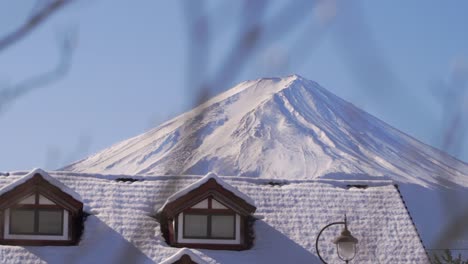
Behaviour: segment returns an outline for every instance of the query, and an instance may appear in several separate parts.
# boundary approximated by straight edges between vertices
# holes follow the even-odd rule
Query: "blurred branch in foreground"
[[[316,9],[318,3],[324,1],[296,1],[284,4],[280,10],[275,12],[270,18],[266,14],[273,2],[263,1],[243,1],[237,3],[240,10],[235,20],[227,19],[228,23],[220,23],[218,13],[232,13],[233,5],[224,3],[217,4],[215,9],[209,9],[206,2],[202,1],[197,2],[185,1],[182,6],[186,20],[188,37],[187,50],[186,85],[190,91],[189,95],[194,98],[193,105],[197,106],[208,100],[212,95],[229,86],[237,78],[248,63],[253,61],[260,52],[260,48],[270,47],[274,43],[286,38],[300,23],[309,18],[320,15]],[[219,63],[214,68],[214,72],[209,72],[208,67],[214,57],[212,48],[214,44],[230,28],[235,29],[233,39],[226,48]],[[189,153],[196,147],[198,135],[183,142],[185,153]],[[191,173],[185,170],[185,162],[183,157],[181,163],[168,169],[166,174],[177,173]],[[196,114],[197,117],[187,121],[187,124],[195,123],[199,126],[203,126],[205,112],[200,108],[200,112]],[[329,24],[324,22],[322,26],[317,24],[316,28]],[[314,47],[306,47],[309,52]],[[319,17],[317,21],[322,22]],[[224,28],[218,25],[223,24]],[[318,39],[321,34],[317,34]],[[174,171],[174,167],[179,168]]]
[[[44,166],[45,169],[56,170],[60,170],[64,164],[68,164],[77,160],[82,159],[83,156],[87,154],[90,149],[93,142],[93,139],[91,135],[84,133],[79,133],[75,146],[68,150],[64,150],[63,148],[59,146],[49,145],[46,152]]]
[[[319,16],[322,9],[316,7],[323,1],[296,1],[285,4],[281,9],[270,17],[265,16],[273,2],[263,1],[242,1],[241,10],[235,23],[226,23],[226,28],[219,28],[216,14],[206,13],[203,6],[198,1],[196,5],[190,1],[186,1],[184,7],[185,15],[187,19],[189,38],[187,45],[188,50],[187,85],[191,91],[195,90],[195,95],[202,91],[208,95],[215,89],[221,89],[227,87],[233,83],[248,63],[254,60],[262,48],[267,48],[284,39],[299,25],[306,20],[314,16]],[[225,52],[219,64],[214,67],[214,73],[209,73],[207,67],[212,57],[211,50],[213,43],[229,29],[233,24],[236,28],[235,37],[231,45],[225,48]],[[315,29],[320,33],[320,27],[328,27],[328,21],[322,25],[315,25]],[[316,45],[306,46],[300,45],[309,53]],[[321,39],[321,34],[308,37],[314,39]],[[291,52],[304,52],[304,50],[292,50]],[[311,32],[303,32],[308,35]],[[219,12],[219,8],[214,11]],[[334,19],[330,16],[329,20]],[[317,21],[321,21],[321,17]]]
[[[468,125],[468,62],[463,58],[457,58],[452,66],[448,81],[440,81],[433,91],[434,95],[439,101],[442,107],[442,122],[440,132],[440,145],[442,150],[455,156],[461,153],[467,137],[466,133]],[[459,196],[455,189],[449,190],[440,190],[440,198],[445,210],[445,217],[449,220],[442,230],[434,246],[437,248],[444,248],[451,247],[468,233],[468,227],[466,223],[468,219],[468,206],[463,198]],[[442,171],[439,176],[440,183],[445,182],[445,175]]]
[[[35,10],[31,16],[19,27],[5,36],[0,38],[0,53],[6,49],[25,37],[64,6],[74,0],[57,0],[51,1],[43,0],[37,2],[36,5]]]
[[[63,39],[60,42],[60,51],[61,53],[59,62],[53,69],[26,79],[16,84],[9,85],[6,87],[0,90],[0,114],[4,111],[7,106],[22,96],[32,91],[43,87],[61,79],[68,73],[71,64],[71,60],[76,43],[77,35],[75,31],[69,31],[60,37]]]
[[[45,86],[60,79],[69,71],[71,58],[76,45],[77,35],[75,31],[70,31],[60,36],[60,50],[61,54],[60,59],[56,67],[48,71],[26,79],[18,83],[9,85],[1,85],[5,87],[0,87],[0,114],[4,111],[7,105],[12,103],[22,96],[34,90]],[[74,1],[72,0],[37,0],[30,16],[17,28],[11,32],[0,38],[0,53],[7,49],[30,34],[49,18],[66,5]]]
[[[457,57],[452,65],[449,81],[441,82],[435,93],[435,95],[439,101],[442,107],[442,119],[443,123],[442,130],[441,143],[442,149],[455,156],[460,155],[466,139],[466,135],[468,123],[468,60],[462,57]]]

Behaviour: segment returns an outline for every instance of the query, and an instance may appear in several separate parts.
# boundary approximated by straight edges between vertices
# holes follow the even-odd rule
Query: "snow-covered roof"
[[[342,221],[345,213],[348,217],[349,230],[359,241],[359,249],[354,263],[430,263],[414,226],[396,187],[392,183],[371,185],[367,188],[345,188],[342,182],[335,184],[333,180],[323,181],[284,181],[280,185],[270,184],[264,179],[217,177],[254,200],[257,209],[255,215],[257,219],[254,224],[255,240],[252,248],[244,251],[206,250],[200,249],[195,251],[197,256],[207,263],[320,263],[315,251],[315,239],[320,229],[331,222]],[[117,177],[67,172],[49,172],[51,177],[58,180],[81,195],[83,203],[90,209],[84,228],[84,233],[79,245],[70,247],[58,247],[54,246],[40,247],[0,246],[0,263],[65,263],[71,260],[81,263],[158,263],[166,260],[181,250],[168,246],[162,236],[159,224],[155,218],[155,208],[160,208],[171,195],[197,182],[201,178],[192,176],[157,176],[131,177],[139,180],[135,182],[115,181]],[[331,242],[340,232],[342,227],[335,226],[324,232],[320,240],[320,249],[323,256],[329,263],[341,263],[335,252],[335,245]],[[22,179],[28,173],[16,172],[6,176],[0,176],[0,189]]]
[[[177,261],[184,255],[188,255],[191,259],[193,261],[199,264],[205,264],[206,262],[195,253],[192,251],[195,251],[187,248],[182,248],[176,253],[167,259],[160,263],[161,264],[172,264]]]
[[[168,198],[161,208],[159,208],[158,212],[161,212],[168,203],[172,202],[185,195],[191,191],[196,189],[202,185],[206,183],[211,179],[215,180],[215,181],[225,189],[229,191],[249,204],[255,207],[255,202],[251,198],[234,187],[227,183],[220,177],[216,173],[210,172],[200,179],[193,183],[185,187],[168,197]]]
[[[39,168],[38,168],[33,169],[33,170],[21,177],[16,179],[16,180],[5,186],[0,186],[0,196],[12,190],[18,186],[24,183],[35,176],[37,174],[38,174],[45,180],[51,184],[58,188],[65,193],[71,196],[76,200],[78,201],[82,201],[80,194],[79,194],[55,178],[50,176],[48,173],[43,170]]]

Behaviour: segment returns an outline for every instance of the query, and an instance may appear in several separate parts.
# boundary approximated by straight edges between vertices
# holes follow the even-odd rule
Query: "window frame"
[[[55,203],[53,204],[48,204],[40,203],[40,197],[42,196],[49,200],[50,198],[37,191],[36,192],[25,195],[14,204],[5,210],[4,221],[5,239],[17,239],[34,240],[38,239],[43,240],[58,240],[64,241],[69,240],[69,234],[70,216],[68,211]],[[13,212],[22,210],[27,211],[33,211],[33,232],[13,232],[11,223],[13,222]],[[61,224],[60,229],[60,233],[54,233],[40,232],[40,212],[60,212],[60,220]],[[34,194],[34,203],[26,204],[21,202]]]
[[[35,236],[39,235],[46,236],[64,236],[64,210],[61,208],[46,208],[30,207],[26,207],[22,206],[20,207],[14,207],[10,208],[9,217],[9,235],[28,235]],[[41,212],[60,212],[60,223],[61,221],[60,229],[60,233],[40,233],[39,228],[40,221],[39,214]],[[12,219],[14,211],[33,211],[33,232],[13,232],[11,223],[13,223]]]
[[[228,209],[191,209],[184,212],[183,217],[183,221],[182,228],[183,226],[182,235],[182,239],[203,239],[226,240],[236,240],[236,214]],[[186,235],[186,222],[187,224],[186,215],[196,215],[207,216],[207,236],[190,236]],[[233,223],[232,236],[226,237],[212,236],[212,216],[233,216]]]

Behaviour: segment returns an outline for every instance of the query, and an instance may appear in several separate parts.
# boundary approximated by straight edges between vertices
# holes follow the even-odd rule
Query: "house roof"
[[[346,188],[346,182],[329,180],[305,181],[283,181],[279,184],[272,183],[267,180],[238,177],[218,177],[252,199],[257,207],[255,215],[258,220],[254,222],[255,239],[253,247],[246,251],[197,250],[197,256],[207,263],[320,263],[315,251],[315,239],[320,229],[331,222],[342,221],[346,212],[349,230],[360,241],[355,263],[430,263],[419,237],[396,187],[390,182],[378,182],[366,181],[367,188]],[[177,253],[181,249],[169,247],[162,236],[159,225],[155,218],[156,208],[160,208],[173,194],[200,180],[200,176],[127,176],[139,180],[135,182],[115,181],[123,175],[99,175],[65,172],[49,172],[50,176],[59,181],[81,196],[90,214],[85,223],[84,233],[78,246],[68,247],[34,247],[0,246],[1,263],[35,263],[43,261],[49,263],[62,263],[70,259],[83,263],[97,262],[104,263],[117,263],[123,261],[137,263],[161,263]],[[335,252],[335,246],[331,241],[341,232],[341,227],[336,226],[328,229],[323,233],[319,243],[322,256],[330,263],[340,263]],[[14,172],[7,176],[0,176],[0,189],[25,177],[26,172]]]

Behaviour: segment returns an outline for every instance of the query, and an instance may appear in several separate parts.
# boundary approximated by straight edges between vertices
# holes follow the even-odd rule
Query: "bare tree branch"
[[[8,34],[4,37],[0,38],[0,52],[6,49],[16,42],[20,40],[26,36],[50,17],[57,11],[64,6],[73,0],[55,0],[45,5],[28,18],[28,20],[19,27],[12,32]]]
[[[22,96],[33,90],[41,88],[54,82],[59,80],[65,76],[68,72],[70,68],[72,55],[74,50],[76,37],[74,32],[65,35],[60,45],[61,55],[60,59],[57,65],[52,69],[44,73],[29,78],[19,83],[15,84],[10,87],[0,90],[0,114],[8,104],[10,104]]]
[[[451,70],[450,78],[446,82],[442,81],[438,82],[434,94],[439,101],[442,107],[442,125],[440,133],[441,142],[439,143],[444,151],[453,155],[460,154],[464,145],[466,138],[466,131],[468,126],[467,117],[466,99],[468,94],[468,68],[463,57],[459,62],[463,65],[455,65]],[[466,222],[468,218],[468,205],[463,198],[459,196],[459,193],[454,190],[442,191],[439,193],[441,202],[443,206],[445,217],[448,220],[446,225],[442,227],[442,230],[434,243],[434,247],[439,248],[448,248],[452,250],[456,243],[466,236],[468,229]],[[441,172],[437,180],[442,183],[445,179],[445,175]]]
[[[237,40],[228,51],[224,60],[214,75],[213,79],[205,84],[209,89],[230,83],[240,73],[244,66],[255,54],[259,47],[266,45],[270,45],[274,42],[284,38],[289,33],[312,12],[316,4],[316,1],[294,1],[288,4],[278,13],[271,17],[267,22],[262,21],[264,13],[267,9],[269,2],[261,1],[256,2],[246,1],[244,7],[243,17],[241,17],[239,27],[239,35]]]

